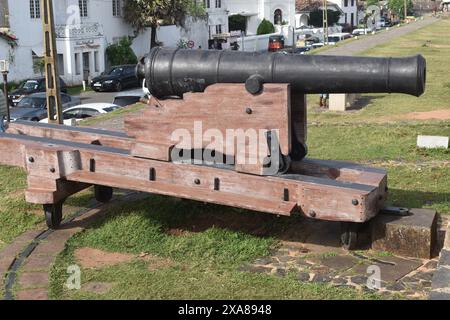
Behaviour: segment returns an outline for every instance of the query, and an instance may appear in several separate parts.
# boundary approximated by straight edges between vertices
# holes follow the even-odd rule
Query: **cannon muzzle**
[[[187,92],[203,92],[207,86],[217,83],[245,83],[248,90],[253,93],[258,93],[258,85],[265,83],[290,83],[292,91],[304,93],[402,93],[418,96],[424,93],[426,77],[426,61],[421,55],[399,58],[305,55],[266,52],[264,53],[229,51],[172,49],[159,47],[151,50],[149,54],[140,61],[137,67],[137,74],[140,79],[145,78],[149,91],[156,97],[181,96]]]

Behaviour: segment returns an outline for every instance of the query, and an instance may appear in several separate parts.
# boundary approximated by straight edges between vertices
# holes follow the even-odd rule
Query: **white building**
[[[343,12],[343,13],[340,18],[339,23],[343,23],[348,24],[352,26],[357,26],[358,22],[358,5],[357,0],[328,0],[331,2],[336,4],[340,7]]]
[[[262,20],[265,19],[271,22],[275,25],[280,25],[295,26],[295,0],[226,0],[227,9],[230,15],[238,15],[245,16],[247,20],[246,23],[246,35],[255,35],[258,27]]]
[[[124,36],[135,37],[134,30],[122,19],[122,0],[53,0],[54,10],[59,71],[61,76],[68,85],[79,84],[84,79],[98,75],[106,69],[106,60],[105,51],[108,46]],[[41,70],[37,66],[43,55],[43,38],[40,8],[40,0],[0,0],[0,13],[2,17],[0,21],[0,59],[10,60],[10,80],[17,81],[34,76],[41,75]],[[180,39],[191,41],[197,46],[207,46],[206,31],[206,22],[199,21],[190,24],[187,30],[181,29],[174,26],[160,27],[157,34],[157,39],[167,46],[176,46]],[[138,57],[147,53],[150,48],[150,31],[146,31],[134,38],[132,48]],[[10,36],[17,37],[16,41],[11,41]]]

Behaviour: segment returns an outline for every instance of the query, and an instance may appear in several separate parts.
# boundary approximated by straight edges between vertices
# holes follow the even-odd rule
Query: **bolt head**
[[[356,206],[360,203],[359,202],[357,199],[353,199],[352,202],[353,205]]]
[[[316,212],[314,210],[310,210],[309,212],[309,216],[314,218],[315,216],[316,218]]]
[[[55,168],[50,168],[50,172],[53,173],[57,172],[56,171]]]
[[[250,108],[246,108],[246,113],[250,115],[251,113],[252,115],[252,109]]]
[[[197,186],[198,185],[201,183],[200,178],[199,180],[198,178],[194,180],[194,182]]]
[[[33,157],[29,157],[28,160],[30,163],[34,163],[34,161],[35,161]]]

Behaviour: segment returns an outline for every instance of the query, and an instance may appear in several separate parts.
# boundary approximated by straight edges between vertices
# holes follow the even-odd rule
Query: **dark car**
[[[91,88],[95,91],[122,91],[122,89],[129,87],[135,87],[140,86],[139,80],[136,75],[136,65],[123,65],[119,66],[114,66],[107,72],[98,77],[95,77],[91,82]]]
[[[46,100],[46,93],[36,93],[31,95],[24,97],[15,107],[11,108],[11,121],[21,120],[34,121],[39,121],[47,117]],[[79,97],[73,97],[67,94],[61,93],[62,108],[63,110],[76,105],[79,105],[81,102]]]
[[[274,35],[269,37],[269,41],[268,50],[270,52],[275,52],[284,49],[285,39],[284,41],[284,36],[280,35]]]
[[[12,91],[8,95],[11,107],[17,105],[23,97],[36,93],[41,92],[46,92],[46,81],[45,77],[39,77],[37,78],[33,78],[25,80],[20,84],[18,88]],[[60,77],[60,91],[67,94],[67,87],[64,81]]]

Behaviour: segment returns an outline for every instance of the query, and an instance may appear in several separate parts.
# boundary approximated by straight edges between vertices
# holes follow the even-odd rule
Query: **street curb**
[[[440,253],[438,265],[437,269],[432,279],[432,289],[429,296],[429,300],[450,300],[450,225],[448,225],[446,234],[444,242],[444,246]]]

